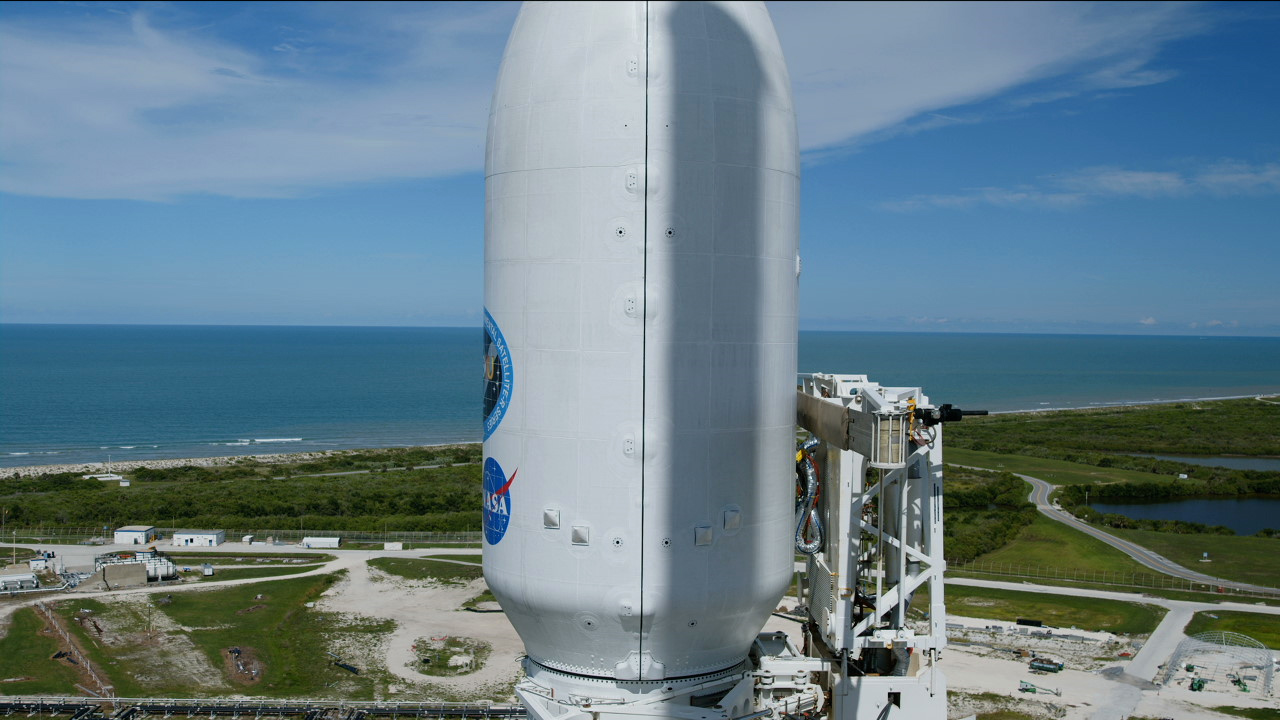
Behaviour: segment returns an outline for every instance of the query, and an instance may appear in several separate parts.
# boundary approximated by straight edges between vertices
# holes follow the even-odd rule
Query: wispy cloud
[[[953,194],[922,195],[880,203],[882,209],[898,212],[907,212],[930,209],[965,209],[981,206],[1019,206],[1062,209],[1102,200],[1127,197],[1154,198],[1200,195],[1230,196],[1280,193],[1280,163],[1252,164],[1234,160],[1220,160],[1189,171],[1146,171],[1107,167],[1089,168],[1070,173],[1043,178],[1036,184],[1007,188],[984,187]]]
[[[930,112],[963,106],[1001,96],[1010,107],[1022,107],[1086,94],[1161,83],[1175,76],[1175,70],[1151,66],[1163,43],[1206,30],[1206,23],[1193,4],[1064,3],[787,3],[773,3],[770,8],[785,50],[793,82],[802,146],[812,154],[895,130]]]
[[[256,197],[286,196],[315,187],[366,181],[441,175],[476,169],[482,155],[492,82],[515,8],[509,5],[434,4],[359,14],[358,21],[330,17],[327,31],[345,37],[348,45],[320,44],[288,30],[290,38],[258,53],[192,30],[161,29],[141,10],[122,23],[106,17],[82,25],[6,24],[0,27],[0,153],[7,161],[0,175],[0,191],[58,197],[160,199],[195,193]],[[352,36],[367,36],[368,44],[351,42]]]
[[[465,173],[481,168],[487,111],[500,54],[518,7],[512,3],[319,3],[237,7],[240,14],[276,13],[265,21],[241,23],[241,33],[227,32],[225,16],[200,16],[200,6],[146,5],[123,15],[108,5],[74,19],[10,11],[0,25],[0,158],[0,191],[42,196],[160,200],[200,193],[250,197],[286,196],[338,184]],[[792,73],[803,149],[812,156],[898,133],[985,120],[964,106],[999,96],[1011,107],[1163,82],[1174,70],[1152,66],[1162,44],[1205,29],[1195,6],[1182,4],[992,3],[784,3],[770,5]],[[986,202],[1071,204],[1068,191],[986,189]],[[1225,169],[1218,181],[1225,188],[1252,181]]]

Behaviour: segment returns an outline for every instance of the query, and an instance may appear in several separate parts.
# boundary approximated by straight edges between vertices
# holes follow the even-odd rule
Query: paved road
[[[965,578],[947,578],[945,584],[994,588],[1019,591],[1114,600],[1160,606],[1168,610],[1156,629],[1126,668],[1126,674],[1148,681],[1154,680],[1160,665],[1166,663],[1184,637],[1183,630],[1197,611],[1236,611],[1280,615],[1280,607],[1231,602],[1208,602],[1175,600],[1133,593],[1055,586],[1038,585],[1029,583],[994,581]]]
[[[1045,516],[1089,535],[1123,552],[1144,566],[1160,573],[1214,586],[1221,586],[1272,595],[1280,595],[1279,589],[1228,580],[1193,571],[1170,560],[1146,548],[1115,536],[1076,518],[1069,513],[1053,506],[1049,496],[1057,487],[1039,478],[1017,473],[1011,473],[1033,486],[1028,498]],[[990,470],[971,466],[959,466],[973,469]]]
[[[1076,518],[1071,514],[1052,505],[1049,497],[1056,486],[1041,479],[1021,474],[1013,473],[1033,486],[1028,498],[1045,516],[1085,533],[1125,553],[1141,564],[1160,573],[1211,585],[1228,587],[1267,594],[1280,594],[1277,589],[1218,578],[1190,570],[1146,548],[1115,536]]]

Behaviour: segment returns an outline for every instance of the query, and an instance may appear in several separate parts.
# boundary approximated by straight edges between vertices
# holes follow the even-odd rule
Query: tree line
[[[950,563],[963,563],[1004,546],[1034,520],[1037,512],[1033,504],[1027,500],[1028,487],[1024,481],[1007,472],[995,472],[946,466],[944,478],[944,555]]]

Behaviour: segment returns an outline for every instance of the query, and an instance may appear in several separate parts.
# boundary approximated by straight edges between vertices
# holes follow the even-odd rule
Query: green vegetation
[[[16,553],[13,547],[0,548],[0,567],[7,567],[16,556],[18,563],[22,563],[35,554],[35,550],[31,548],[21,547],[16,547]],[[0,535],[0,543],[8,540]]]
[[[497,602],[496,598],[487,587],[481,594],[466,601],[462,606],[465,609],[477,609],[480,604],[487,602]]]
[[[1280,472],[1227,469],[1131,455],[1135,454],[1280,456],[1280,407],[1250,399],[1035,413],[1022,413],[979,417],[950,429],[948,436],[948,459],[954,463],[968,451],[1064,461],[1111,470],[1132,471],[1169,478],[1142,479],[1113,475],[1114,479],[1092,484],[1091,498],[1166,497],[1204,495],[1280,494]],[[1082,504],[1084,489],[1077,474],[1064,479],[1063,506],[1071,507]],[[1175,480],[1180,473],[1188,476],[1186,480]]]
[[[1084,571],[1119,573],[1147,573],[1147,569],[1120,551],[1096,539],[1037,513],[1035,520],[1022,530],[1011,542],[997,550],[977,558],[977,563],[1068,568]]]
[[[1025,482],[1008,473],[992,472],[948,466],[946,472],[947,489],[944,498],[946,556],[950,562],[966,562],[1002,546],[1018,534],[1020,530],[1033,521],[1037,511],[1026,499],[1027,493]]]
[[[66,602],[58,609],[86,648],[91,660],[106,673],[119,694],[137,697],[160,696],[225,695],[229,689],[248,689],[254,695],[273,697],[330,696],[370,699],[385,691],[386,673],[366,666],[367,657],[348,657],[343,660],[363,670],[358,676],[334,666],[328,653],[335,642],[345,646],[362,641],[376,643],[378,636],[394,631],[394,622],[354,619],[305,607],[337,579],[333,574],[202,591],[176,593],[147,604],[120,599],[107,604],[86,598]],[[191,672],[190,653],[201,653],[218,673]],[[230,649],[240,650],[240,660],[261,673],[256,677],[237,671]]]
[[[972,418],[948,427],[947,441],[950,446],[1012,454],[1051,457],[1056,455],[1023,452],[1030,447],[1077,453],[1084,452],[1125,454],[1280,456],[1280,407],[1250,399],[1244,399],[1029,413],[1004,414]],[[1134,458],[1140,462],[1151,462],[1153,458]]]
[[[449,636],[440,641],[421,637],[414,646],[418,660],[416,668],[421,674],[437,677],[453,677],[468,674],[483,666],[492,650],[490,643],[471,638]]]
[[[1035,619],[1055,627],[1074,627],[1085,630],[1110,632],[1121,634],[1148,634],[1153,632],[1166,611],[1158,606],[1092,598],[1015,591],[955,585],[948,585],[946,591],[947,610],[957,615],[1013,621],[1019,618]]]
[[[182,552],[164,554],[177,565],[211,562],[218,565],[290,564],[311,564],[334,561],[335,555],[319,553],[227,553],[182,551]]]
[[[479,445],[343,454],[317,462],[285,466],[248,462],[233,466],[202,468],[189,466],[167,470],[137,470],[131,474],[139,481],[127,489],[69,474],[0,480],[0,507],[7,508],[9,522],[20,525],[55,524],[87,527],[116,526],[140,522],[241,529],[306,527],[310,531],[472,531],[480,528],[480,482]],[[427,464],[434,458],[447,466],[434,469],[380,471],[375,473],[322,477],[299,477],[305,472],[348,471],[387,456],[399,465],[411,456],[414,463]],[[454,461],[473,463],[453,466]]]
[[[478,564],[482,563],[483,556],[479,554],[459,554],[455,555],[449,554],[434,554],[425,556],[424,559],[433,559],[448,560]]]
[[[1218,631],[1239,633],[1253,638],[1274,650],[1280,650],[1280,615],[1275,615],[1234,611],[1213,611],[1216,618],[1205,612],[1197,612],[1185,628],[1183,633],[1189,636],[1201,633]]]
[[[32,608],[21,608],[13,614],[7,631],[0,640],[0,680],[11,679],[21,679],[15,682],[4,682],[0,687],[4,695],[41,694],[56,694],[65,692],[78,681],[77,671],[64,659],[53,660],[52,656],[59,652],[59,644],[52,635],[40,633],[45,625]]]
[[[1031,475],[1056,485],[1069,485],[1120,482],[1169,482],[1171,478],[1147,472],[1096,466],[1075,462],[1035,457],[1030,457],[948,447],[944,449],[944,456],[947,463],[985,468],[993,470]]]
[[[1228,536],[1204,534],[1190,535],[1138,530],[1108,529],[1112,534],[1146,547],[1176,563],[1212,576],[1271,587],[1280,587],[1280,549],[1274,539],[1245,536]],[[1206,564],[1198,562],[1204,552],[1209,552],[1211,562]]]
[[[482,577],[482,567],[430,559],[382,557],[367,560],[369,566],[387,573],[414,580],[433,580],[445,584],[462,585],[472,580]]]
[[[1264,708],[1252,708],[1232,706],[1220,706],[1212,708],[1214,711],[1228,715],[1232,715],[1253,720],[1280,720],[1280,709]]]

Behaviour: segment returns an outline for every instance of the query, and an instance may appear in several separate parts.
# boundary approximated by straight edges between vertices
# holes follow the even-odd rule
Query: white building
[[[310,548],[339,548],[341,542],[339,537],[304,537],[301,543],[303,547]]]
[[[225,541],[225,531],[221,530],[176,530],[173,535],[172,545],[187,547],[212,547],[220,545]]]
[[[137,525],[120,527],[114,531],[114,542],[117,544],[130,544],[145,545],[157,539],[158,535],[153,526],[146,526]]]

